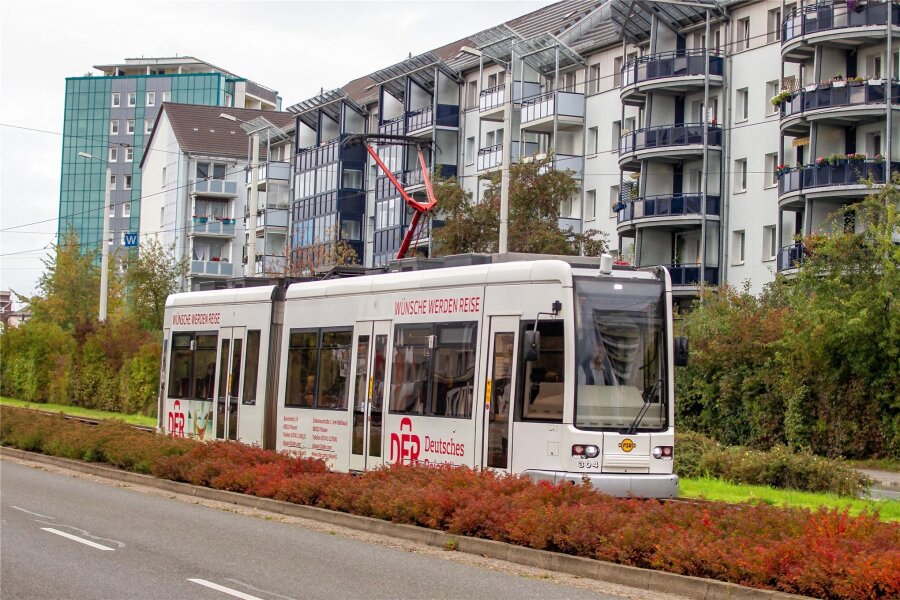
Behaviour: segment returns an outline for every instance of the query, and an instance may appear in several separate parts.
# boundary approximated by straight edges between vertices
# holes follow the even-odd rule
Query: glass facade
[[[99,250],[103,233],[103,219],[110,218],[111,253],[121,247],[124,232],[138,232],[140,219],[141,179],[140,164],[149,134],[146,123],[156,121],[164,96],[171,96],[172,102],[212,105],[225,105],[227,79],[222,73],[201,73],[134,76],[67,77],[63,131],[58,232],[61,237],[71,227],[78,235],[83,251]],[[110,195],[111,211],[104,217],[105,171],[108,165],[112,173]],[[78,156],[81,151],[100,160],[93,160]],[[130,177],[131,189],[126,189],[126,176]]]

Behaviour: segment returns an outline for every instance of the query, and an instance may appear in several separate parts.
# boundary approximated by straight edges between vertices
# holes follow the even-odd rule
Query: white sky
[[[61,141],[66,77],[84,75],[95,64],[118,63],[127,57],[191,55],[279,91],[285,107],[394,63],[485,29],[549,4],[549,0],[362,2],[140,1],[118,0],[114,2],[84,1],[61,2],[0,0],[0,287],[30,296],[43,269],[41,259],[55,240],[58,213]],[[40,129],[50,133],[24,130],[17,127]]]

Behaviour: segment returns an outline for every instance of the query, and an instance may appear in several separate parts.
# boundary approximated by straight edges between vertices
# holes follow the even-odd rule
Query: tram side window
[[[563,396],[565,372],[564,367],[564,330],[562,321],[543,321],[538,323],[538,330],[540,334],[540,358],[535,361],[520,360],[522,368],[518,393],[519,414],[523,420],[529,420],[561,422],[563,415]],[[535,326],[531,323],[525,326],[525,330],[533,330]]]
[[[260,346],[261,330],[249,330],[247,334],[247,354],[245,364],[245,372],[243,396],[243,404],[248,405],[256,405],[256,400],[260,354]]]
[[[472,414],[473,393],[476,357],[477,327],[476,323],[458,323],[454,324],[397,326],[395,341],[391,388],[390,409],[392,413],[437,416],[470,419]]]
[[[217,333],[192,333],[175,333],[172,337],[171,361],[169,371],[169,385],[168,394],[169,398],[212,400],[214,381],[217,337]]]
[[[287,376],[288,384],[285,405],[291,407],[304,407],[313,408],[315,401],[316,378],[318,367],[318,331],[300,331],[292,330],[290,334],[288,357],[288,371]]]
[[[347,409],[349,395],[349,382],[352,328],[336,330],[291,330],[288,355],[287,394],[284,406],[291,407],[334,409]]]

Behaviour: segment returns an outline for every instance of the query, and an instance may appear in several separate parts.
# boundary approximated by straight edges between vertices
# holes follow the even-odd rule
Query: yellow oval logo
[[[631,452],[635,447],[635,443],[630,439],[626,438],[619,443],[618,446],[620,448],[625,452]]]

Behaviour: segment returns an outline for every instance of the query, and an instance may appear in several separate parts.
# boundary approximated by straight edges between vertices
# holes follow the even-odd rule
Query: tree
[[[360,264],[358,254],[354,247],[346,240],[338,239],[338,229],[335,225],[328,232],[325,241],[321,241],[317,238],[310,245],[297,248],[290,248],[289,243],[285,245],[282,254],[273,266],[268,266],[265,270],[266,275],[272,277],[311,277],[316,273],[335,266],[347,266]]]
[[[595,230],[588,230],[578,235],[571,227],[563,230],[559,227],[561,202],[575,194],[579,188],[579,183],[568,170],[552,169],[552,158],[510,164],[509,200],[508,249],[513,252],[572,255],[581,254],[598,255],[607,249],[605,235]],[[495,252],[498,240],[501,185],[500,173],[494,173],[482,198],[474,202],[455,180],[438,179],[434,185],[439,213],[444,217],[444,226],[435,229],[433,237],[440,252],[447,254],[466,252]]]
[[[32,313],[33,320],[55,323],[63,329],[74,333],[77,339],[81,339],[96,325],[99,304],[100,269],[96,262],[97,250],[81,251],[77,234],[70,228],[54,247],[52,257],[43,260],[45,270],[38,280],[38,294],[26,300]]]
[[[186,257],[176,260],[171,249],[166,250],[158,240],[152,238],[142,243],[139,251],[131,251],[121,260],[124,271],[123,281],[125,305],[128,316],[138,321],[143,328],[149,331],[160,331],[162,327],[166,298],[171,294],[179,290],[179,280],[188,270],[189,262]]]

